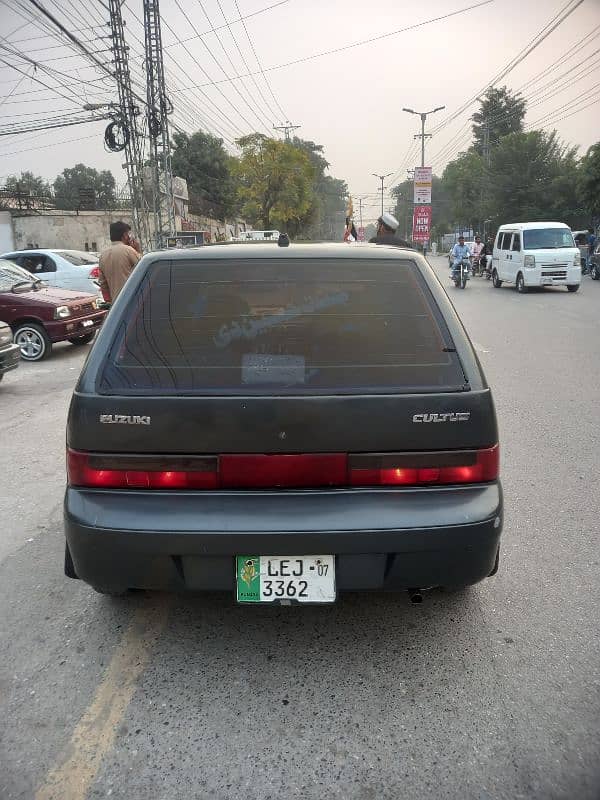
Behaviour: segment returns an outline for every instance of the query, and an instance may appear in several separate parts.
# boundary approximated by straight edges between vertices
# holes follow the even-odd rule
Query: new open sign
[[[431,206],[427,205],[419,205],[414,207],[413,222],[413,233],[412,237],[413,241],[422,243],[428,241],[430,237],[431,223]]]

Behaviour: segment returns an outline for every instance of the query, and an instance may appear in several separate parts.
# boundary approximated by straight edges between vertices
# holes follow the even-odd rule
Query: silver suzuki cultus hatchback
[[[230,592],[241,603],[330,603],[343,591],[409,590],[416,596],[427,588],[472,585],[497,571],[502,519],[498,434],[492,395],[469,340],[445,292],[425,260],[413,250],[383,246],[315,245],[233,245],[149,254],[143,258],[112,308],[84,367],[72,399],[67,430],[68,484],[65,497],[66,575],[86,581],[100,592],[119,593],[131,588]]]

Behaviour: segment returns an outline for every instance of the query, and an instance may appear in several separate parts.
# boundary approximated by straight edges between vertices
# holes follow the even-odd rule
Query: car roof
[[[541,229],[546,228],[563,228],[570,230],[569,226],[561,222],[539,221],[541,222],[530,222],[512,223],[504,224],[499,227],[498,232],[510,229],[513,230]]]
[[[276,243],[266,243],[260,248],[244,243],[221,243],[217,244],[201,246],[195,249],[173,249],[150,252],[145,255],[144,260],[159,261],[208,259],[226,260],[243,258],[254,259],[311,259],[326,258],[355,260],[359,259],[372,260],[383,260],[393,258],[423,258],[420,254],[411,248],[401,247],[393,245],[381,245],[362,243],[323,243],[291,244],[287,247],[281,247]]]
[[[88,256],[92,256],[94,251],[92,252],[81,250],[66,248],[32,248],[8,251],[2,255],[12,255],[34,253],[53,253],[57,254],[64,253],[76,254]]]
[[[55,251],[45,248],[34,248],[30,249],[27,249],[8,251],[0,256],[0,258],[8,256],[22,255],[33,254],[49,254],[57,251]]]

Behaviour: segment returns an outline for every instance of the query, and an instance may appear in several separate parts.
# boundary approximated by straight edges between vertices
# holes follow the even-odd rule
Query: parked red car
[[[19,346],[22,359],[30,361],[39,361],[50,354],[54,342],[68,341],[75,345],[83,345],[92,341],[107,312],[99,307],[101,302],[95,295],[63,289],[48,287],[44,281],[37,279],[19,266],[6,260],[0,260],[0,318],[9,324],[13,332],[15,343]]]

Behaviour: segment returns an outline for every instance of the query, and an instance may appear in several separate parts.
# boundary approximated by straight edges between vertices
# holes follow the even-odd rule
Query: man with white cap
[[[377,229],[376,236],[369,239],[369,243],[392,245],[403,247],[411,247],[406,241],[397,237],[396,232],[399,224],[396,218],[388,212],[384,212],[377,220]]]

